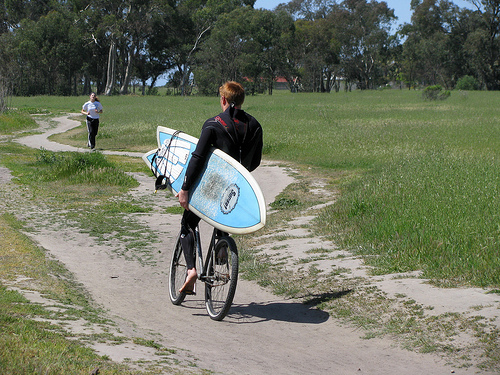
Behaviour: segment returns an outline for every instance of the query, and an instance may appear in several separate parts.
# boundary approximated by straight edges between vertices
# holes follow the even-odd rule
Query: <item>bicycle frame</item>
[[[213,230],[212,236],[210,242],[205,261],[204,261],[199,229],[200,228],[196,227],[194,232],[195,236],[195,242],[197,258],[198,266],[198,279],[203,282],[208,282],[206,274],[207,274],[208,267],[209,261],[214,249],[218,239],[222,237],[227,235],[227,234],[215,228]]]
[[[195,252],[198,256],[197,264],[198,280],[205,284],[205,305],[208,313],[211,319],[220,321],[225,317],[231,306],[236,290],[238,275],[238,253],[235,241],[225,232],[215,229],[213,231],[209,246],[204,260],[199,229],[197,226],[194,231],[194,247]],[[179,288],[184,284],[187,270],[187,266],[184,257],[179,233],[171,260],[169,275],[169,294],[171,302],[175,305],[180,305],[184,300],[186,293],[179,292]]]

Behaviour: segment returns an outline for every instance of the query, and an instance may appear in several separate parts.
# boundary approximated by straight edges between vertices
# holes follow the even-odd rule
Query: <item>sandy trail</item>
[[[30,235],[53,256],[65,264],[90,293],[95,301],[104,307],[118,324],[122,333],[131,337],[149,337],[169,348],[177,348],[175,358],[183,364],[193,362],[197,366],[191,368],[194,373],[203,368],[222,374],[378,374],[382,375],[472,373],[472,370],[454,368],[435,355],[416,353],[396,348],[390,340],[382,339],[362,340],[360,332],[344,326],[326,313],[309,307],[295,300],[284,300],[271,294],[254,283],[240,280],[232,309],[223,322],[215,322],[209,319],[204,307],[202,285],[198,284],[199,295],[188,298],[182,306],[173,306],[168,299],[167,283],[168,263],[173,239],[179,229],[179,217],[162,212],[161,207],[176,204],[175,200],[152,195],[154,178],[137,173],[140,186],[131,193],[135,197],[154,200],[160,206],[156,212],[141,217],[151,228],[163,234],[163,243],[151,245],[155,261],[148,265],[116,255],[111,245],[98,244],[90,237],[71,227],[55,227],[49,224],[42,213],[30,213],[32,220],[46,221],[46,225]],[[268,203],[293,180],[284,169],[265,162],[254,174],[265,194]],[[47,141],[49,135],[66,131],[81,124],[65,116],[54,119],[60,124],[42,134],[17,139],[20,143],[33,147],[56,151],[88,151]],[[95,343],[95,349],[115,360],[144,358],[148,360],[154,358],[153,352],[130,345],[111,346]],[[391,283],[385,280],[387,289],[418,288],[417,284]],[[1,181],[6,182],[5,169],[1,169],[5,177]],[[131,156],[142,156],[136,153],[127,153]]]

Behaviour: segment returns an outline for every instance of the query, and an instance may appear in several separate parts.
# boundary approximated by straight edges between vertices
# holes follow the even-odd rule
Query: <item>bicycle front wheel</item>
[[[184,259],[183,252],[180,240],[180,234],[179,232],[175,245],[171,260],[169,275],[169,293],[171,302],[175,305],[179,305],[184,301],[186,294],[182,292],[178,292],[184,283],[187,273],[187,268],[186,263]]]
[[[227,314],[231,306],[235,294],[237,283],[239,265],[237,247],[235,242],[230,236],[224,236],[218,240],[212,252],[209,256],[205,286],[205,302],[207,311],[211,319],[219,321],[223,319]]]

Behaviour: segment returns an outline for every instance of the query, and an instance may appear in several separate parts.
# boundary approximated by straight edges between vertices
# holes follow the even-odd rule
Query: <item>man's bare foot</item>
[[[195,285],[197,278],[197,272],[195,268],[194,268],[187,270],[187,276],[185,281],[183,285],[179,290],[179,292],[189,294],[195,294]]]

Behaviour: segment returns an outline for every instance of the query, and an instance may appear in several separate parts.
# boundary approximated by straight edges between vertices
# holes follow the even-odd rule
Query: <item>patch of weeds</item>
[[[347,295],[354,291],[351,289],[346,289],[344,290],[324,292],[319,294],[311,295],[304,297],[304,304],[316,306],[322,304],[336,300],[342,298]]]
[[[334,277],[339,276],[343,274],[350,274],[351,272],[351,270],[346,268],[339,267],[335,267],[328,275],[330,277]]]
[[[285,241],[294,238],[294,237],[287,234],[279,234],[273,237],[274,242],[275,241]]]
[[[153,340],[148,340],[141,338],[136,337],[132,339],[135,344],[147,347],[150,347],[158,350],[162,349],[162,345],[157,343]]]
[[[165,208],[165,212],[169,214],[178,215],[182,215],[184,211],[184,210],[181,206],[177,205],[175,206],[170,206]]]
[[[132,203],[132,202],[117,201],[115,202],[111,202],[100,205],[100,209],[110,215],[121,214],[145,213],[151,212],[151,208],[147,207],[147,208],[140,206],[142,205]]]
[[[130,260],[138,260],[142,263],[149,264],[154,261],[154,255],[150,250],[150,245],[159,241],[158,235],[150,230],[141,223],[134,215],[150,212],[150,208],[145,208],[141,206],[130,202],[117,201],[95,206],[71,210],[66,215],[69,219],[77,223],[81,231],[95,238],[98,243],[105,243],[110,244],[114,241],[121,245],[112,251],[118,255]]]
[[[295,206],[299,206],[300,202],[296,199],[292,199],[283,197],[280,197],[270,204],[271,208],[278,210],[281,210],[288,209]]]
[[[289,247],[289,245],[277,245],[272,247],[271,246],[271,250],[278,250],[285,249]]]
[[[313,248],[315,249],[311,249],[304,252],[307,254],[328,254],[332,252],[334,250],[329,249],[319,248]]]
[[[57,181],[61,181],[67,184],[93,184],[101,186],[114,186],[122,188],[129,188],[138,186],[138,182],[132,177],[125,173],[113,163],[103,154],[98,152],[90,153],[80,153],[76,152],[62,153],[57,153],[43,149],[37,151],[36,158],[36,162],[29,166],[28,170],[21,178],[23,182],[29,184],[33,181],[41,181],[46,182]]]
[[[270,283],[268,274],[270,273],[271,267],[270,262],[267,262],[268,257],[261,255],[257,255],[253,252],[249,250],[244,248],[239,248],[240,273],[245,279],[249,280],[258,281],[260,285],[265,286],[269,285]]]
[[[310,256],[312,257],[303,258],[299,258],[296,262],[296,264],[301,264],[314,262],[319,261],[326,259],[328,258],[324,256]]]
[[[0,134],[4,135],[8,135],[13,134],[20,131],[24,131],[35,128],[38,126],[34,120],[28,115],[18,110],[10,110],[5,112],[0,112]]]

